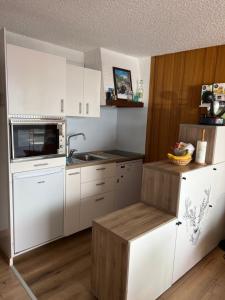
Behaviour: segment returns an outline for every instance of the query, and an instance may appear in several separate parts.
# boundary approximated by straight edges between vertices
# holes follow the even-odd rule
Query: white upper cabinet
[[[94,117],[100,117],[100,94],[101,76],[101,72],[95,70],[84,68],[69,64],[67,64],[67,73],[66,82],[67,80],[66,89],[66,105],[65,114],[69,116]]]
[[[7,60],[8,82],[9,106],[9,114],[47,115],[55,115],[57,116],[64,115],[64,106],[66,86],[66,58],[46,53],[9,44],[7,46]]]
[[[84,110],[83,98],[84,80],[84,68],[69,64],[67,64],[66,69],[66,97],[65,110],[65,114],[68,116],[83,116]]]
[[[100,117],[100,97],[101,77],[101,72],[99,71],[94,70],[85,68],[84,71],[84,115],[87,117]]]

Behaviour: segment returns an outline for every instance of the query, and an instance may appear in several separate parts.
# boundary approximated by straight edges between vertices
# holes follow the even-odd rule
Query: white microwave
[[[49,119],[18,119],[11,118],[10,121],[11,143],[11,160],[14,161],[32,159],[37,159],[64,156],[66,155],[65,123],[65,121],[61,119],[57,120]]]

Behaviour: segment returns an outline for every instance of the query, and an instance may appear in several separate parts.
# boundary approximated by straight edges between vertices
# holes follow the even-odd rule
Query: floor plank
[[[3,300],[26,300],[30,299],[23,287],[20,284],[19,280],[18,280],[13,272],[4,260],[0,257],[0,299]]]
[[[49,300],[70,300],[74,299],[79,300],[93,300],[96,298],[91,294],[90,287],[90,281],[91,259],[90,255],[91,247],[91,230],[86,230],[79,233],[44,246],[31,252],[17,258],[15,265],[17,269],[30,287],[38,299]],[[220,300],[225,299],[225,265],[224,252],[217,248],[204,259],[176,283],[165,293],[158,299],[162,300]]]

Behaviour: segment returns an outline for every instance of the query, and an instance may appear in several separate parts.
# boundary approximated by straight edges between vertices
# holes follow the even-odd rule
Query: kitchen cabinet
[[[172,285],[172,280],[174,253],[177,226],[175,217],[140,202],[117,211],[98,219],[93,222],[92,239],[92,266],[91,287],[93,292],[97,299],[104,300],[152,300],[157,298],[167,289]]]
[[[78,231],[79,231],[80,219],[80,212],[81,190],[80,169],[81,168],[75,168],[77,169],[67,170],[66,173],[66,181],[65,206],[65,210],[64,217],[65,215],[64,228],[64,234],[66,235],[70,235]]]
[[[101,194],[99,194],[94,196],[88,197],[81,199],[80,220],[80,230],[87,228],[92,226],[92,221],[96,218],[103,216],[115,210],[114,200],[115,201],[114,191],[113,191],[105,193]]]
[[[140,201],[141,195],[142,172],[142,168],[143,164],[141,159],[136,161],[132,161],[120,163],[117,164],[117,171],[116,194],[116,208],[119,209],[125,207],[134,203]]]
[[[68,116],[83,116],[84,114],[83,92],[84,84],[84,68],[70,64],[66,64],[66,97],[65,110],[65,114]]]
[[[65,114],[69,116],[92,117],[100,117],[100,98],[101,76],[101,72],[94,70],[76,66],[71,64],[67,64],[66,92]]]
[[[28,249],[39,246],[50,241],[63,236],[63,224],[64,216],[63,218],[64,206],[64,168],[52,168],[48,169],[16,173],[13,176],[13,210],[14,232],[14,248],[15,254],[17,254]]]
[[[46,116],[64,116],[64,107],[66,88],[66,58],[30,49],[8,44],[7,47],[7,62],[9,106],[9,114],[35,115]]]
[[[217,245],[212,239],[213,218],[214,219],[218,217],[212,207],[215,200],[213,196],[216,181],[216,177],[214,176],[212,166],[182,174],[180,186],[180,193],[178,215],[178,225],[176,243],[176,247],[174,263],[174,267],[173,282],[177,281],[182,276],[206,255],[211,249]]]

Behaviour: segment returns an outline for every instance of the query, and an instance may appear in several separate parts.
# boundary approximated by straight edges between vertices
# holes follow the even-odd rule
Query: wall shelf
[[[140,108],[144,107],[144,103],[142,102],[136,102],[128,100],[119,99],[117,100],[106,100],[106,104],[110,106],[114,106],[122,108]]]

